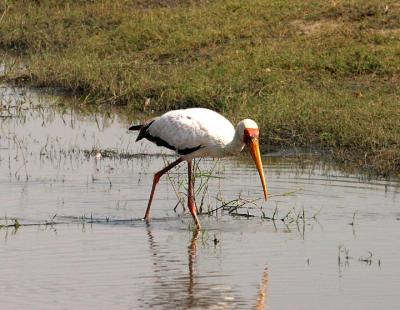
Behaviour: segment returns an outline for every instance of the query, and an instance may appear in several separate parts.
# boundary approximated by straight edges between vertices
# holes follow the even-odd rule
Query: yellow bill
[[[264,193],[265,199],[266,201],[268,197],[268,195],[267,187],[263,168],[263,166],[260,153],[259,143],[257,138],[253,138],[248,143],[249,149],[250,147],[250,152],[254,161],[260,177]]]

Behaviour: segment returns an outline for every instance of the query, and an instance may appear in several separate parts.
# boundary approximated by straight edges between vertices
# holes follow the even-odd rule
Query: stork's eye
[[[247,143],[251,141],[252,139],[260,137],[259,136],[259,129],[257,128],[245,128],[244,131],[244,136],[243,138],[245,143]]]

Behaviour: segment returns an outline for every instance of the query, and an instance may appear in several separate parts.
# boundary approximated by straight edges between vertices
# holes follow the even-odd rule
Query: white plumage
[[[250,119],[246,119],[238,123],[236,130],[233,126],[230,121],[220,114],[211,110],[203,108],[191,108],[187,109],[174,110],[152,119],[143,124],[130,127],[129,130],[140,130],[137,141],[145,138],[155,143],[160,146],[164,146],[177,152],[180,156],[180,158],[155,174],[153,184],[152,190],[145,216],[146,220],[149,216],[150,208],[156,185],[162,175],[184,160],[188,162],[188,175],[189,179],[188,194],[188,201],[189,209],[195,221],[198,228],[200,228],[200,223],[197,217],[197,209],[193,198],[192,175],[192,166],[191,159],[198,157],[219,157],[233,155],[238,153],[243,149],[246,144],[250,146],[250,151],[256,164],[262,183],[266,199],[267,197],[267,192],[258,143],[259,131],[257,124]]]
[[[184,155],[186,160],[191,158],[208,156],[213,157],[219,157],[224,155],[223,150],[233,139],[235,134],[235,130],[231,122],[220,114],[211,110],[202,108],[192,108],[186,109],[170,111],[153,120],[147,131],[151,136],[159,138],[166,142],[177,150],[191,149],[201,147],[191,154]]]

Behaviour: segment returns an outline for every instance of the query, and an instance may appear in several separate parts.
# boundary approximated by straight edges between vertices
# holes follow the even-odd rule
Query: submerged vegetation
[[[137,111],[163,111],[179,107],[200,106],[216,109],[235,121],[247,117],[255,118],[262,129],[263,139],[268,145],[314,147],[325,150],[338,161],[354,163],[382,175],[400,174],[400,6],[397,1],[360,0],[346,1],[299,1],[188,1],[178,0],[156,1],[57,1],[53,0],[33,1],[20,1],[0,2],[0,49],[22,58],[26,67],[8,71],[8,80],[29,82],[33,86],[60,87],[85,98],[86,102],[101,104],[127,104]]]

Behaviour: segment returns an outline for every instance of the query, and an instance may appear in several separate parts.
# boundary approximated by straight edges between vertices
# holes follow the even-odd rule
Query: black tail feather
[[[131,130],[135,131],[139,130],[144,126],[141,124],[139,125],[134,125],[130,127],[129,126],[129,130]]]

